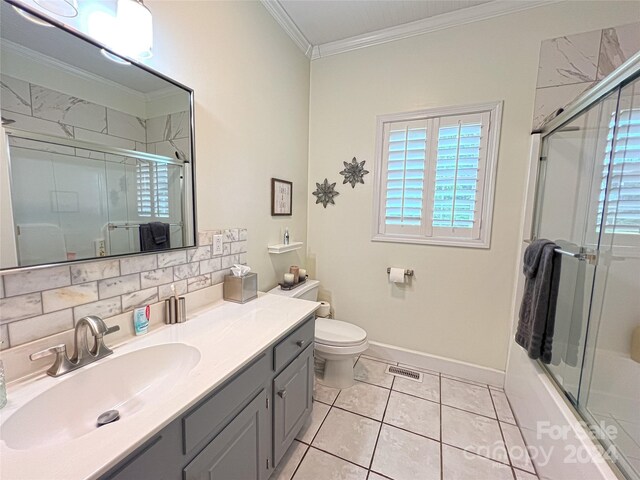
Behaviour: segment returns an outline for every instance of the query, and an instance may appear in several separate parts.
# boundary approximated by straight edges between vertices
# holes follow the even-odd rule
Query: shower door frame
[[[617,116],[619,112],[619,101],[622,90],[625,86],[640,78],[640,51],[597,85],[583,94],[566,107],[564,111],[537,131],[532,132],[532,160],[529,173],[529,189],[525,204],[530,206],[526,211],[524,221],[523,242],[528,243],[535,239],[538,233],[541,214],[539,198],[543,195],[546,172],[545,159],[543,155],[544,139],[578,117],[610,94],[617,91],[618,97],[614,126],[617,126]],[[583,391],[588,391],[591,379],[589,378],[594,366],[586,366],[588,349],[593,347],[597,339],[591,335],[592,328],[599,325],[592,325],[593,290],[596,280],[599,250],[604,230],[601,225],[597,240],[594,277],[589,295],[591,298],[586,322],[585,341],[582,347],[582,360],[579,374],[578,397],[574,399],[559,382],[551,371],[539,359],[537,363],[564,398],[575,415],[584,421],[588,428],[597,428],[598,423],[581,400]],[[606,451],[616,443],[604,439],[601,434],[593,440]],[[611,178],[610,174],[614,161],[609,161],[607,183],[605,189],[605,198],[610,186]],[[616,460],[606,459],[610,466],[622,474],[619,464],[620,457]],[[601,220],[602,225],[606,217],[606,201],[604,202]],[[611,141],[613,146],[616,138],[615,131]],[[622,463],[627,463],[623,456]]]

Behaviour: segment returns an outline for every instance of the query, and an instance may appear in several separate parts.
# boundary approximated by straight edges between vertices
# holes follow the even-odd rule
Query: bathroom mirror
[[[36,15],[37,22],[24,17],[25,10],[6,0],[2,0],[0,16],[0,68],[3,139],[0,174],[0,228],[2,235],[0,267],[4,269],[195,246],[195,224],[192,90],[136,62],[121,58],[106,48],[71,29]]]

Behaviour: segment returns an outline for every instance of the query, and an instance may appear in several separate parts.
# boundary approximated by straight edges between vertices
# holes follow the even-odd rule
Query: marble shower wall
[[[15,122],[12,127],[23,130],[90,142],[116,147],[174,157],[188,158],[190,153],[189,144],[189,113],[185,111],[147,119],[141,118],[101,105],[30,83],[1,73],[0,78],[0,101],[2,116]],[[34,143],[19,139],[12,139],[12,145],[18,144],[27,148],[35,148]],[[75,156],[92,158],[97,153],[76,149]]]
[[[533,123],[533,130],[539,129],[542,125],[555,117],[559,109],[563,108],[605,77],[640,50],[640,22],[625,25],[556,38],[543,41],[541,45]]]
[[[1,349],[13,347],[74,328],[75,322],[83,316],[92,314],[107,318],[132,310],[137,307],[161,301],[171,296],[170,285],[174,284],[179,295],[223,282],[224,277],[234,263],[246,264],[247,252],[247,230],[240,228],[222,230],[199,231],[198,246],[193,248],[56,266],[13,273],[0,272],[0,338],[3,342]],[[223,255],[212,255],[213,234],[223,234]]]
[[[15,122],[11,126],[18,129],[134,150],[146,151],[146,124],[145,120],[107,107],[2,74],[0,78],[2,116]],[[27,148],[34,148],[34,144],[16,138],[11,144],[19,143]],[[76,156],[90,156],[89,152],[76,149]]]
[[[147,137],[146,152],[184,159],[190,159],[189,133],[190,131],[189,125],[190,117],[187,111],[150,118],[146,120],[146,131]]]

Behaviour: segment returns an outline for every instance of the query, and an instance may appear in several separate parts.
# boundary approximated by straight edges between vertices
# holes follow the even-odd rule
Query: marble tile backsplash
[[[541,43],[533,123],[533,130],[538,129],[544,124],[555,117],[559,109],[563,108],[622,64],[640,50],[640,22],[546,40]]]
[[[247,229],[237,229],[199,231],[198,246],[183,250],[132,256],[119,259],[98,260],[82,263],[29,270],[13,273],[0,273],[0,338],[3,342],[2,349],[10,348],[73,328],[76,321],[83,316],[92,314],[108,318],[147,304],[158,302],[172,295],[170,284],[174,284],[179,294],[195,291],[221,282],[233,263],[246,263],[247,247]],[[214,256],[212,252],[213,234],[223,234],[223,254]]]

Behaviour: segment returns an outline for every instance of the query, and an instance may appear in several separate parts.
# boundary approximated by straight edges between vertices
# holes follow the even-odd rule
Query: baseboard
[[[430,370],[465,379],[502,388],[504,384],[505,372],[498,370],[480,366],[445,357],[438,356],[391,345],[370,341],[369,348],[364,354],[395,362],[402,363]]]

